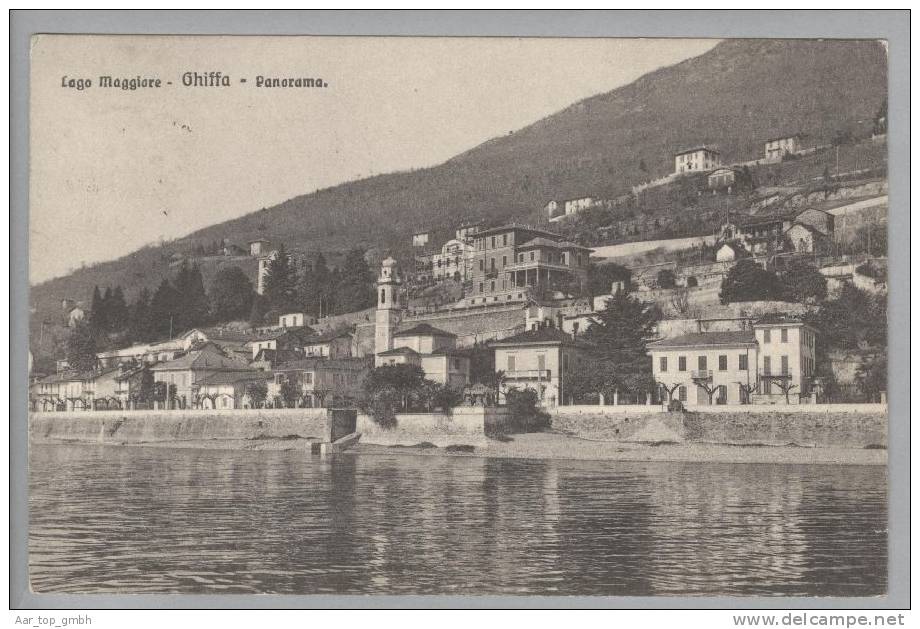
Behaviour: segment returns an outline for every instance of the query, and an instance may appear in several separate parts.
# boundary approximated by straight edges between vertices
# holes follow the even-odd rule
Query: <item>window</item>
[[[667,357],[660,357],[659,364],[659,371],[662,372],[667,372]]]
[[[727,404],[727,385],[719,385],[717,389],[716,396],[716,403],[721,405]]]
[[[763,367],[763,371],[765,375],[771,375],[771,356],[764,356]]]
[[[507,246],[508,242],[508,238],[507,234],[506,234],[502,236],[502,242],[503,246]]]
[[[678,371],[686,371],[687,369],[686,362],[686,358],[685,356],[682,356],[678,357]]]
[[[740,354],[738,357],[738,369],[742,371],[748,371],[748,358],[747,354]]]
[[[496,245],[496,241],[495,236],[492,236],[491,239],[491,248],[493,248],[494,249]]]
[[[495,271],[496,269],[496,260],[495,258],[491,258],[490,261],[490,269],[491,271]]]
[[[704,355],[698,357],[698,370],[701,371],[706,371],[707,369],[707,357]]]
[[[481,259],[479,261],[479,270],[482,271],[484,270],[484,261],[485,260]]]
[[[380,294],[380,302],[381,304],[385,304],[385,290],[383,289],[381,289]]]
[[[507,256],[502,256],[502,268],[506,267],[507,265]]]
[[[563,265],[567,264],[566,259],[567,254],[566,253],[562,253],[561,256],[561,261]]]
[[[532,262],[535,258],[535,252],[531,251],[533,252],[530,252],[530,259]]]
[[[781,328],[781,342],[784,343],[788,342],[788,329],[784,328]]]
[[[484,289],[483,290],[483,286],[484,286],[482,282],[480,282],[479,285],[479,293],[482,293]]]
[[[781,375],[789,375],[789,363],[788,356],[784,355],[785,356],[781,356]]]
[[[303,383],[309,385],[313,383],[313,373],[311,372],[306,372],[302,374]]]
[[[515,371],[515,356],[511,355],[510,354],[507,358],[507,371],[511,372]]]
[[[767,344],[771,342],[770,334],[770,330],[766,328],[763,332],[763,341],[766,345]]]
[[[719,371],[726,371],[728,367],[727,366],[727,355],[720,355],[718,358],[718,367]]]
[[[493,279],[490,283],[490,292],[494,292],[495,290],[495,282]]]
[[[678,397],[679,401],[684,402],[688,401],[687,400],[687,387],[685,386],[680,386],[678,390]]]
[[[539,354],[537,358],[538,358],[538,369],[541,371],[545,370],[546,357],[545,354]]]
[[[502,280],[502,290],[506,290],[507,286],[507,282],[506,280]]]

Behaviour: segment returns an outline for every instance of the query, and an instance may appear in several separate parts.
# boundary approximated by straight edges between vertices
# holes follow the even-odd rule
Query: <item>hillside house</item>
[[[309,337],[316,334],[310,327],[300,327],[298,328],[283,328],[265,332],[256,335],[246,342],[246,346],[250,349],[252,359],[256,358],[261,350],[288,350],[303,347]]]
[[[259,239],[249,241],[249,255],[255,257],[263,256],[267,253],[270,243],[267,239]]]
[[[788,402],[798,404],[802,397],[810,395],[815,367],[815,332],[811,327],[797,320],[781,316],[766,316],[754,323],[751,329],[736,331],[718,331],[684,334],[650,343],[648,349],[653,361],[653,375],[656,381],[670,388],[676,386],[673,397],[688,406],[715,404],[735,404],[758,403],[784,404]]]
[[[370,366],[368,360],[355,358],[341,359],[314,358],[297,359],[274,367],[268,389],[268,399],[276,405],[283,405],[281,398],[281,387],[284,380],[292,381],[300,395],[296,406],[311,408],[355,403],[361,393],[361,386]]]
[[[708,188],[712,190],[724,190],[726,189],[730,192],[735,183],[737,175],[741,172],[741,169],[734,167],[719,167],[712,171],[707,177]]]
[[[436,253],[432,256],[431,277],[436,281],[450,280],[465,281],[469,279],[474,253],[474,248],[472,244],[458,239],[450,239],[442,247],[440,253]]]
[[[335,359],[348,358],[352,357],[352,353],[353,336],[348,330],[340,330],[316,336],[310,337],[305,341],[303,349],[306,357],[314,357]]]
[[[474,235],[483,229],[483,221],[464,221],[455,231],[455,239],[465,243],[471,242]]]
[[[588,196],[586,197],[577,198],[564,201],[564,214],[568,216],[593,207],[597,204],[596,198]]]
[[[788,154],[796,154],[802,150],[801,142],[804,137],[798,134],[769,139],[764,142],[764,157],[768,160],[777,160],[781,159]]]
[[[250,385],[256,383],[265,383],[266,387],[273,378],[271,373],[260,371],[225,371],[211,374],[200,379],[197,383],[196,405],[202,409],[218,409],[223,410],[247,408],[253,408],[254,405],[247,392]]]
[[[171,360],[151,366],[155,382],[162,382],[168,386],[175,386],[175,398],[167,402],[169,407],[188,408],[197,404],[197,383],[202,380],[218,372],[247,372],[252,371],[245,362],[227,356],[213,343],[208,342]]]
[[[376,365],[411,364],[420,366],[425,373],[426,378],[448,386],[459,392],[469,384],[469,360],[467,356],[456,349],[456,335],[434,327],[429,324],[423,323],[401,331],[395,332],[392,336],[392,348],[377,353]]]
[[[587,271],[591,249],[566,241],[561,235],[534,228],[512,224],[483,231],[476,234],[471,275],[472,289],[467,301],[471,305],[518,301],[526,301],[531,288],[539,288],[564,292],[575,287],[583,287],[587,279]]]
[[[705,146],[698,146],[675,154],[675,174],[679,174],[691,172],[696,172],[709,171],[721,166],[721,156],[719,152],[713,148]]]
[[[716,251],[716,262],[733,262],[741,258],[750,257],[750,253],[744,246],[737,242],[724,242]]]
[[[504,388],[520,390],[530,389],[535,391],[541,404],[546,407],[553,407],[562,403],[564,394],[564,378],[569,369],[573,369],[589,356],[589,348],[578,342],[570,335],[554,327],[543,327],[533,330],[529,330],[508,338],[491,343],[495,353],[495,369],[504,373]]]
[[[552,219],[560,215],[565,213],[560,207],[560,203],[555,200],[550,200],[543,208],[547,218]]]
[[[415,247],[424,247],[428,244],[429,240],[429,234],[426,230],[426,232],[420,232],[413,234],[412,241],[412,245]]]
[[[306,314],[298,312],[296,313],[290,313],[279,315],[278,327],[283,328],[298,328],[306,326]]]

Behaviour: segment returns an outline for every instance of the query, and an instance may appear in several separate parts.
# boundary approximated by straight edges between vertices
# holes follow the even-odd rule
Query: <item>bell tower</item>
[[[393,336],[400,319],[402,306],[400,302],[399,289],[401,282],[396,260],[388,256],[382,263],[380,274],[377,280],[377,301],[375,335],[375,355],[393,348]]]

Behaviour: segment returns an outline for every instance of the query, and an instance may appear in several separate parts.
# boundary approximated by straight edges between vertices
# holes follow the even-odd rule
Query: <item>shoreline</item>
[[[553,432],[510,435],[501,439],[461,435],[448,436],[390,435],[388,439],[381,439],[381,435],[367,435],[341,455],[365,455],[374,456],[391,455],[597,461],[654,462],[851,465],[887,465],[887,449],[878,449],[758,444],[651,442],[599,440]],[[30,439],[30,445],[88,445],[243,451],[295,451],[309,453],[317,439],[268,437],[256,439],[203,439],[123,442],[117,441],[91,441],[79,439]]]

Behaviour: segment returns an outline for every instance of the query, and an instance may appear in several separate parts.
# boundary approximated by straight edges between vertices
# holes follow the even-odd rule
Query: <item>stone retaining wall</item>
[[[841,447],[864,448],[868,446],[888,446],[888,414],[875,408],[882,405],[847,405],[869,407],[861,409],[844,408],[839,410],[799,411],[810,407],[805,404],[794,411],[777,410],[776,406],[753,412],[749,410],[742,411],[722,410],[718,412],[654,413],[643,412],[611,413],[597,410],[554,414],[552,424],[554,429],[567,432],[584,438],[615,441],[645,441],[668,440],[684,442],[750,445],[796,445],[812,447]]]
[[[196,410],[192,411],[109,411],[34,413],[30,415],[29,427],[31,440],[36,443],[70,441],[88,443],[140,443],[206,440],[232,440],[289,437],[293,435],[320,440],[324,437],[326,422],[326,409],[266,409],[215,411]]]

